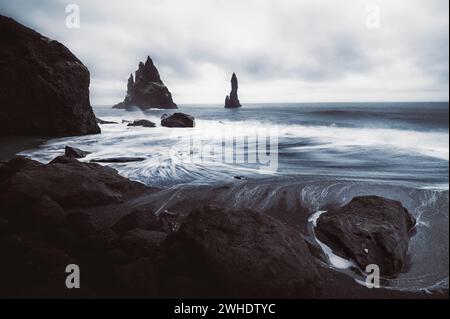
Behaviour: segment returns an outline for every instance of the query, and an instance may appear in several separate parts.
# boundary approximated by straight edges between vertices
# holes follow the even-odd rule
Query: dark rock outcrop
[[[58,42],[47,38],[7,17],[0,16],[0,26],[2,37],[0,49],[0,122],[0,135],[31,135],[54,136],[68,136],[100,133],[89,99],[89,89],[90,75],[88,70],[65,46]]]
[[[83,158],[87,156],[91,152],[84,151],[80,149],[66,145],[65,148],[65,157],[72,158]]]
[[[89,162],[96,163],[121,163],[136,162],[140,162],[146,160],[146,158],[142,157],[116,157],[114,158],[107,158],[93,159]]]
[[[119,175],[116,170],[96,164],[81,163],[75,160],[64,163],[58,162],[44,165],[28,159],[14,159],[0,168],[0,210],[14,212],[25,211],[46,195],[62,207],[77,207],[116,203],[121,202],[128,192],[138,189],[144,190],[145,186],[137,182],[131,181]]]
[[[356,197],[348,204],[339,208],[330,210],[318,218],[316,232],[319,239],[331,248],[335,254],[354,261],[364,270],[368,264],[375,264],[379,266],[381,274],[385,276],[393,276],[401,272],[406,263],[410,232],[415,224],[415,220],[403,206],[400,202],[376,196],[367,196],[363,197]]]
[[[96,118],[96,122],[99,124],[118,124],[118,123],[113,121],[109,121],[103,120],[99,118]]]
[[[171,115],[163,114],[161,118],[161,126],[168,127],[195,127],[195,120],[193,116],[183,113],[178,112],[180,113],[175,113]]]
[[[135,73],[135,77],[134,79],[132,73],[128,79],[127,88],[127,93],[123,102],[116,104],[113,108],[125,109],[130,110],[134,105],[143,110],[151,108],[170,109],[174,109],[178,106],[173,102],[171,93],[163,83],[161,79],[158,71],[154,65],[151,58],[147,57],[146,63],[140,62],[138,69]]]
[[[284,297],[288,298],[314,296],[320,292],[321,281],[309,250],[303,238],[297,231],[266,215],[248,210],[236,211],[209,206],[193,212],[189,215],[178,231],[167,238],[166,245],[168,250],[167,257],[170,263],[166,265],[169,278],[189,278],[188,282],[197,283],[196,285],[207,287],[203,292],[204,296],[235,297]]]
[[[136,120],[131,123],[130,123],[126,126],[139,126],[151,128],[156,126],[155,123],[152,122],[148,120],[142,119],[140,120]]]
[[[227,95],[225,101],[225,107],[228,108],[234,108],[241,107],[241,105],[238,98],[238,82],[237,77],[235,73],[232,74],[231,83],[231,90],[230,95]]]
[[[156,216],[150,211],[145,211],[139,210],[131,213],[125,216],[118,221],[112,228],[116,232],[121,234],[132,230],[137,228],[141,229],[158,231],[157,230],[164,229],[164,224],[162,220]]]
[[[24,158],[15,158],[0,167],[0,298],[26,297],[125,298],[206,297],[298,297],[361,298],[424,297],[437,295],[422,295],[382,289],[368,289],[355,283],[353,278],[321,266],[312,255],[311,251],[320,252],[295,229],[265,214],[246,210],[232,210],[209,206],[187,214],[174,208],[153,214],[150,207],[154,204],[159,211],[161,202],[156,199],[166,199],[166,190],[156,190],[118,176],[115,170],[93,164],[81,163],[72,158],[61,157],[46,165]],[[68,264],[81,265],[81,289],[67,289],[65,283],[66,276],[65,269]],[[371,199],[363,205],[380,209],[380,202]],[[401,211],[397,204],[387,203],[395,211]],[[448,299],[448,290],[437,296]],[[93,192],[91,197],[85,192]],[[94,186],[99,189],[95,194]]]

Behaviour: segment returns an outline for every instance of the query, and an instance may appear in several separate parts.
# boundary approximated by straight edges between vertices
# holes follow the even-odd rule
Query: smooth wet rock
[[[136,126],[149,127],[155,127],[156,125],[156,124],[148,120],[142,119],[140,120],[136,120],[131,123],[130,123],[126,126]]]
[[[10,18],[0,15],[0,27],[2,36],[0,50],[0,85],[1,89],[0,100],[0,135],[31,135],[54,136],[69,136],[101,133],[89,100],[89,89],[90,75],[88,70],[79,59],[72,54],[65,46],[58,42],[45,37]]]
[[[154,65],[151,58],[147,57],[146,63],[140,62],[138,69],[135,73],[135,77],[131,74],[128,80],[126,97],[123,102],[117,104],[112,108],[125,109],[130,110],[134,105],[143,110],[151,108],[174,109],[178,106],[173,102],[171,93],[163,83],[161,79],[158,71]]]
[[[167,251],[167,260],[172,261],[167,266],[167,276],[172,278],[182,276],[190,278],[195,282],[205,282],[209,288],[199,295],[211,297],[285,298],[296,298],[317,296],[320,292],[321,282],[314,261],[306,244],[300,233],[267,215],[248,210],[232,210],[214,207],[205,207],[190,214],[177,232],[169,236],[166,241]],[[176,291],[177,287],[170,286],[172,290]]]
[[[237,77],[235,73],[232,74],[231,83],[231,90],[230,94],[226,96],[225,103],[225,108],[234,108],[241,107],[241,105],[238,96],[238,82]]]
[[[83,158],[92,153],[85,151],[84,151],[78,148],[68,146],[67,144],[65,147],[65,157],[72,158]]]
[[[193,116],[183,113],[178,112],[171,115],[164,114],[161,118],[161,126],[170,127],[195,127],[195,120]]]
[[[317,221],[316,233],[318,238],[332,249],[334,253],[342,257],[353,260],[364,270],[369,263],[379,265],[381,274],[385,276],[394,276],[402,271],[407,262],[408,248],[411,232],[415,225],[415,220],[403,206],[400,202],[377,196],[365,196],[363,197],[356,197],[348,204],[322,214]]]

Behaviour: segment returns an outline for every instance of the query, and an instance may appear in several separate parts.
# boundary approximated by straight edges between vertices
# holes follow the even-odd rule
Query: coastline
[[[302,183],[306,187],[315,185],[306,181],[287,182],[289,187],[282,187],[273,180],[262,183],[258,180],[239,180],[211,185],[183,185],[179,187],[160,188],[148,187],[120,176],[120,184],[130,184],[117,202],[115,194],[109,199],[102,199],[103,189],[97,195],[85,190],[86,185],[97,182],[86,177],[79,181],[83,184],[73,184],[64,182],[74,178],[65,177],[66,172],[73,170],[73,174],[77,174],[87,168],[106,175],[100,179],[108,183],[110,179],[109,174],[115,174],[110,168],[94,164],[85,164],[73,159],[58,157],[53,163],[30,169],[28,159],[22,168],[18,168],[17,164],[13,165],[13,169],[37,174],[41,169],[46,168],[51,174],[54,169],[63,170],[50,179],[58,178],[57,184],[49,185],[43,180],[34,180],[32,176],[30,180],[48,186],[33,188],[28,188],[31,192],[25,196],[34,196],[34,192],[43,192],[52,198],[61,191],[65,194],[75,194],[58,200],[59,205],[63,205],[65,218],[52,227],[50,238],[45,241],[45,246],[62,248],[73,258],[82,258],[82,264],[99,262],[91,254],[105,256],[101,264],[105,267],[110,259],[115,260],[121,256],[116,250],[131,249],[137,253],[131,258],[146,258],[151,255],[152,265],[147,266],[148,260],[139,266],[131,263],[132,267],[138,267],[133,272],[138,276],[147,276],[147,267],[155,267],[157,274],[163,278],[158,281],[162,288],[140,291],[132,293],[127,290],[104,292],[85,290],[79,296],[88,296],[93,293],[96,297],[121,296],[135,296],[143,298],[174,297],[205,297],[205,291],[201,289],[196,294],[197,280],[208,282],[208,277],[198,277],[186,288],[182,282],[172,282],[180,270],[170,257],[174,244],[183,244],[182,237],[178,238],[180,229],[190,217],[191,212],[202,210],[205,205],[216,207],[227,207],[236,212],[238,219],[246,215],[249,208],[257,210],[257,214],[266,215],[281,223],[279,227],[286,227],[304,238],[308,244],[308,249],[311,255],[301,257],[313,262],[317,270],[319,278],[320,294],[311,291],[311,295],[303,290],[302,296],[308,298],[327,298],[338,299],[343,298],[366,299],[437,299],[448,298],[448,288],[429,292],[413,291],[406,291],[391,289],[369,289],[357,283],[352,277],[331,268],[321,255],[320,248],[313,243],[312,239],[308,234],[308,220],[315,208],[309,207],[300,201],[290,202],[290,192],[296,193]],[[242,195],[250,184],[256,187],[263,185],[267,189],[257,192],[262,196],[276,187],[279,191],[278,195],[272,196],[270,204],[266,203],[266,211],[259,209],[250,202],[244,200],[247,196]],[[158,226],[153,226],[148,234],[144,230],[144,224],[130,224],[130,220],[124,224],[124,221],[137,212],[141,212],[150,219],[156,218]],[[60,230],[67,229],[76,236],[85,236],[78,245],[74,243],[68,246],[64,243],[53,242],[62,234],[56,235]],[[331,196],[330,201],[321,202],[317,197],[316,205],[327,208],[340,206],[340,202]],[[83,197],[90,200],[82,206],[71,204],[80,195],[76,195],[79,191],[83,192]],[[212,227],[208,223],[214,223],[214,219],[209,221],[201,219],[193,224],[200,229]],[[224,292],[214,291],[214,297],[230,297],[229,292]],[[37,226],[34,231],[43,234],[47,232],[46,227]],[[166,239],[161,242],[159,238],[156,244],[150,234],[161,236]],[[21,296],[28,297],[34,296],[32,291],[23,290]],[[117,224],[125,225],[131,231],[123,232],[118,228]],[[8,207],[15,207],[16,202],[5,201],[5,197],[0,203],[7,203]],[[78,257],[72,251],[77,252],[82,247],[88,250]],[[58,290],[54,291],[48,287],[50,296],[60,296]],[[24,244],[34,246],[34,239],[28,239]],[[12,185],[12,189],[21,188],[22,182],[16,186]],[[234,233],[234,229],[231,233],[224,232],[225,238]],[[282,247],[282,243],[274,242],[270,244]],[[135,284],[131,283],[127,289],[133,289]],[[46,254],[52,252],[51,248],[46,248]],[[175,274],[166,273],[166,269],[170,269]],[[62,296],[71,297],[64,290]],[[27,215],[33,214],[33,207],[31,212],[23,212]],[[249,225],[249,231],[255,226]],[[108,190],[105,195],[111,196]],[[281,295],[273,295],[274,299]],[[402,190],[403,194],[410,191]],[[193,266],[198,262],[193,260]],[[150,224],[155,225],[154,219]],[[46,178],[47,173],[41,177]],[[193,291],[188,289],[196,287]],[[360,187],[355,185],[355,190]],[[236,235],[239,240],[241,235]],[[249,193],[255,193],[248,189]],[[258,197],[252,199],[258,201]]]

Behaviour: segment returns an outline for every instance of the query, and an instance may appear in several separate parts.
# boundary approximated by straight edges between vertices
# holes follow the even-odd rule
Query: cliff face
[[[237,92],[238,90],[238,81],[235,73],[233,73],[231,80],[231,90],[230,95],[227,95],[225,101],[225,107],[228,108],[232,108],[241,107],[241,105],[239,101]]]
[[[58,42],[47,38],[7,17],[0,16],[1,43],[0,54],[0,135],[24,135],[67,136],[100,133],[89,99],[89,89],[90,75],[88,70],[65,46]]]
[[[127,93],[124,101],[114,106],[116,108],[130,109],[132,106],[136,106],[142,109],[154,108],[169,109],[177,108],[176,104],[173,102],[171,94],[167,88],[163,83],[160,77],[159,73],[150,57],[147,57],[146,63],[140,62],[138,69],[135,73],[135,77],[131,74],[128,80],[127,89]]]

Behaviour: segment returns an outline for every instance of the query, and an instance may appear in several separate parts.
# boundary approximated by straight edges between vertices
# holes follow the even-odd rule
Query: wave
[[[440,132],[422,132],[391,129],[346,128],[330,126],[289,125],[273,123],[266,121],[255,121],[203,120],[199,119],[196,128],[187,128],[170,129],[163,127],[150,128],[128,127],[126,123],[102,125],[102,134],[51,140],[38,148],[26,151],[22,154],[46,163],[64,152],[64,147],[68,144],[92,152],[84,161],[101,158],[120,157],[145,157],[146,161],[123,164],[109,164],[125,176],[153,186],[160,186],[194,181],[203,182],[214,182],[220,180],[227,180],[237,175],[252,177],[264,176],[268,174],[281,176],[302,174],[332,176],[343,178],[408,182],[416,180],[416,187],[445,186],[448,182],[449,134]],[[276,149],[267,149],[276,155],[277,167],[275,171],[264,171],[265,167],[259,162],[253,163],[244,161],[251,156],[259,157],[260,153],[247,147],[237,147],[232,143],[238,140],[248,142],[248,137],[256,137],[258,132],[268,133],[277,140]],[[258,140],[257,148],[267,147],[268,136]],[[141,118],[142,114],[130,114],[127,119]],[[147,115],[147,119],[156,121],[157,115]],[[225,160],[225,154],[232,154],[231,162]],[[121,121],[116,117],[106,117],[106,120]],[[237,163],[237,157],[245,160]]]

